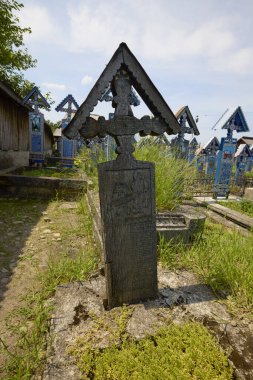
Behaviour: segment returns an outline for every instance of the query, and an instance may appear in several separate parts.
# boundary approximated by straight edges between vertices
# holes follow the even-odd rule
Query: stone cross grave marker
[[[102,137],[108,134],[115,138],[117,146],[116,150],[117,156],[116,160],[103,163],[98,165],[100,204],[103,229],[105,274],[106,278],[107,302],[109,308],[150,298],[155,297],[157,293],[156,224],[155,191],[155,171],[154,164],[149,162],[137,161],[133,156],[134,149],[133,144],[135,134],[148,135],[159,135],[165,132],[170,134],[179,132],[180,127],[174,115],[137,60],[130,51],[126,44],[122,43],[117,50],[85,101],[81,106],[64,132],[67,137],[74,137],[78,130],[84,139],[90,139],[96,136]],[[109,82],[113,96],[112,105],[115,109],[114,117],[111,121],[101,117],[96,120],[88,116],[107,87]],[[155,117],[144,116],[140,119],[134,118],[131,107],[131,89],[133,85]]]

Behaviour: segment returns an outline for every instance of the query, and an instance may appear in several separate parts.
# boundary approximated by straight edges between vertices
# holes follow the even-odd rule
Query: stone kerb
[[[253,201],[253,187],[249,188],[247,188],[245,189],[244,198],[247,200]]]
[[[73,199],[79,195],[81,191],[86,192],[87,188],[87,181],[83,179],[82,180],[76,179],[67,179],[48,177],[34,177],[18,175],[9,174],[0,175],[0,196],[3,197],[15,196],[23,198],[39,198],[48,199],[57,196],[61,197],[68,200]]]

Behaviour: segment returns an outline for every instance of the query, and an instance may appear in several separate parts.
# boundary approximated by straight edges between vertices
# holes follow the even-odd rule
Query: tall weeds
[[[137,147],[134,154],[136,159],[139,160],[154,162],[155,164],[156,190],[156,205],[158,210],[171,210],[177,207],[182,202],[183,196],[185,197],[187,193],[187,183],[196,176],[196,171],[194,167],[189,164],[186,160],[168,156],[166,151],[163,147],[155,145],[147,145],[149,146]]]

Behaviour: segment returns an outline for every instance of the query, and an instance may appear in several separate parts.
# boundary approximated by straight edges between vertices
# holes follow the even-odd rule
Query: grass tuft
[[[241,307],[253,316],[252,310],[253,304],[253,290],[252,286],[253,280],[253,257],[252,253],[253,241],[253,235],[245,237],[232,230],[227,230],[223,227],[209,222],[207,223],[202,236],[194,242],[191,246],[187,247],[181,244],[172,247],[169,243],[165,244],[164,241],[160,241],[158,252],[162,265],[172,268],[184,268],[193,270],[202,277],[206,284],[210,285],[214,292],[229,296],[233,304],[240,308]]]
[[[218,203],[233,210],[240,212],[251,217],[253,217],[253,202],[245,199],[240,200],[242,201],[219,201]]]

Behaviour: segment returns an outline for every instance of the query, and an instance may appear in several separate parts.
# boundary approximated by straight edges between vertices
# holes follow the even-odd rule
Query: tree
[[[15,15],[24,5],[14,0],[0,0],[0,79],[11,86],[16,93],[23,97],[30,91],[35,84],[30,82],[24,78],[23,71],[36,66],[36,62],[28,52],[24,45],[24,35],[31,32],[31,28],[22,28],[19,23],[20,22],[19,18]]]

